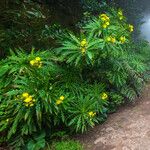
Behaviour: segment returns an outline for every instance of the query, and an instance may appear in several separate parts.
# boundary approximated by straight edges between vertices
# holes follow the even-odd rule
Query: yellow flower
[[[106,93],[102,93],[101,95],[101,99],[104,100],[105,100],[109,97],[108,96]]]
[[[120,42],[123,44],[124,42],[125,44],[126,38],[125,36],[121,36],[120,38]]]
[[[99,17],[102,21],[105,21],[106,20],[106,16],[108,15],[104,14],[100,14]]]
[[[109,21],[110,21],[110,19],[107,15],[106,17],[106,20]]]
[[[87,114],[91,117],[93,117],[97,114],[95,113],[92,111],[91,111]]]
[[[37,61],[41,61],[41,58],[40,57],[36,57],[35,60]]]
[[[101,26],[105,29],[108,27],[106,26],[108,25],[104,24]]]
[[[134,26],[130,24],[129,25],[129,31],[132,32],[134,31]]]
[[[35,60],[31,60],[30,63],[31,66],[34,66],[35,62]]]
[[[86,39],[83,39],[80,43],[81,48],[82,47],[84,47],[88,44],[87,43]]]
[[[107,20],[106,19],[105,17],[101,17],[101,19],[103,22]]]
[[[61,101],[60,99],[56,101],[56,105],[58,105],[62,103],[62,99]]]
[[[107,43],[108,42],[115,43],[116,42],[116,38],[111,36],[110,36],[106,38]]]
[[[40,59],[40,57],[36,57],[35,59],[30,61],[30,65],[33,66],[40,68],[42,67],[41,57]]]
[[[60,96],[60,100],[62,100],[63,101],[65,97],[64,96]]]
[[[6,122],[9,122],[9,119],[6,119]]]
[[[111,24],[108,22],[108,21],[106,22],[101,26],[105,29]]]
[[[27,93],[23,93],[22,95],[24,104],[26,107],[30,107],[28,106],[32,107],[34,105],[35,99],[33,99],[33,96],[32,96]]]
[[[98,17],[103,21],[109,21],[110,19],[106,14],[102,14]]]
[[[32,96],[30,96],[23,101],[26,103],[28,103],[32,101]]]
[[[98,17],[102,20],[103,23],[102,26],[105,30],[107,27],[108,25],[109,27],[110,23],[110,19],[106,14],[102,14]]]
[[[116,38],[115,37],[111,37],[111,42],[114,43],[116,42]]]
[[[36,67],[39,63],[39,61],[35,60],[34,60]]]
[[[30,95],[26,92],[22,94],[23,99],[24,98],[26,98]]]

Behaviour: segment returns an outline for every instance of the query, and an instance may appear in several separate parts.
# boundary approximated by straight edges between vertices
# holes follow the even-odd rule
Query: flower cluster
[[[116,42],[116,38],[111,36],[107,37],[106,41],[107,39],[107,42],[115,43]]]
[[[91,111],[88,113],[89,117],[93,118],[91,117],[94,117],[96,114],[96,112]]]
[[[103,92],[100,97],[103,101],[104,100],[108,99],[108,95],[104,92]]]
[[[60,96],[58,100],[56,100],[56,105],[58,105],[62,103],[64,102],[62,101],[66,98],[64,96]]]
[[[80,42],[80,46],[82,54],[84,54],[86,50],[87,43],[86,39],[84,39]]]
[[[122,10],[120,9],[118,12],[118,16],[121,21],[123,18],[124,18]]]
[[[126,38],[125,36],[121,36],[120,38],[120,42],[123,44],[124,42],[125,44]]]
[[[35,59],[30,61],[30,65],[33,66],[40,68],[41,68],[42,64],[41,59],[40,57],[36,57]]]
[[[134,26],[130,24],[129,24],[128,28],[129,26],[129,31],[132,32],[134,31]]]
[[[100,18],[102,21],[103,22],[102,26],[105,30],[110,24],[110,19],[106,14],[102,14],[101,13]]]
[[[27,107],[31,106],[30,107],[34,106],[35,100],[34,98],[33,100],[33,97],[27,93],[23,93],[22,96],[23,101],[25,106]]]

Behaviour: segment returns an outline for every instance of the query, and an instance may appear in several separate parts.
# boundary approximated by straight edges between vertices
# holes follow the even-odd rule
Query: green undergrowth
[[[49,148],[52,150],[83,150],[83,146],[78,142],[73,140],[64,140],[66,141],[57,142],[53,142],[52,146]],[[49,150],[48,148],[47,150]]]

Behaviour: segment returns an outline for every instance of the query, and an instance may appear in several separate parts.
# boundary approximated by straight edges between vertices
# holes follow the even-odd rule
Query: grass
[[[67,140],[65,141],[53,142],[52,147],[51,145],[51,150],[83,150],[83,146],[77,141],[71,140]]]

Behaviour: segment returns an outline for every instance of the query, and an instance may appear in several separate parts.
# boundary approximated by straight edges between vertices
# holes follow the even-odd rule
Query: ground
[[[141,96],[134,104],[120,108],[120,110],[115,113],[110,115],[105,123],[97,126],[92,129],[85,134],[81,135],[80,135],[76,138],[82,143],[83,143],[85,150],[150,150],[150,85],[148,85]]]

